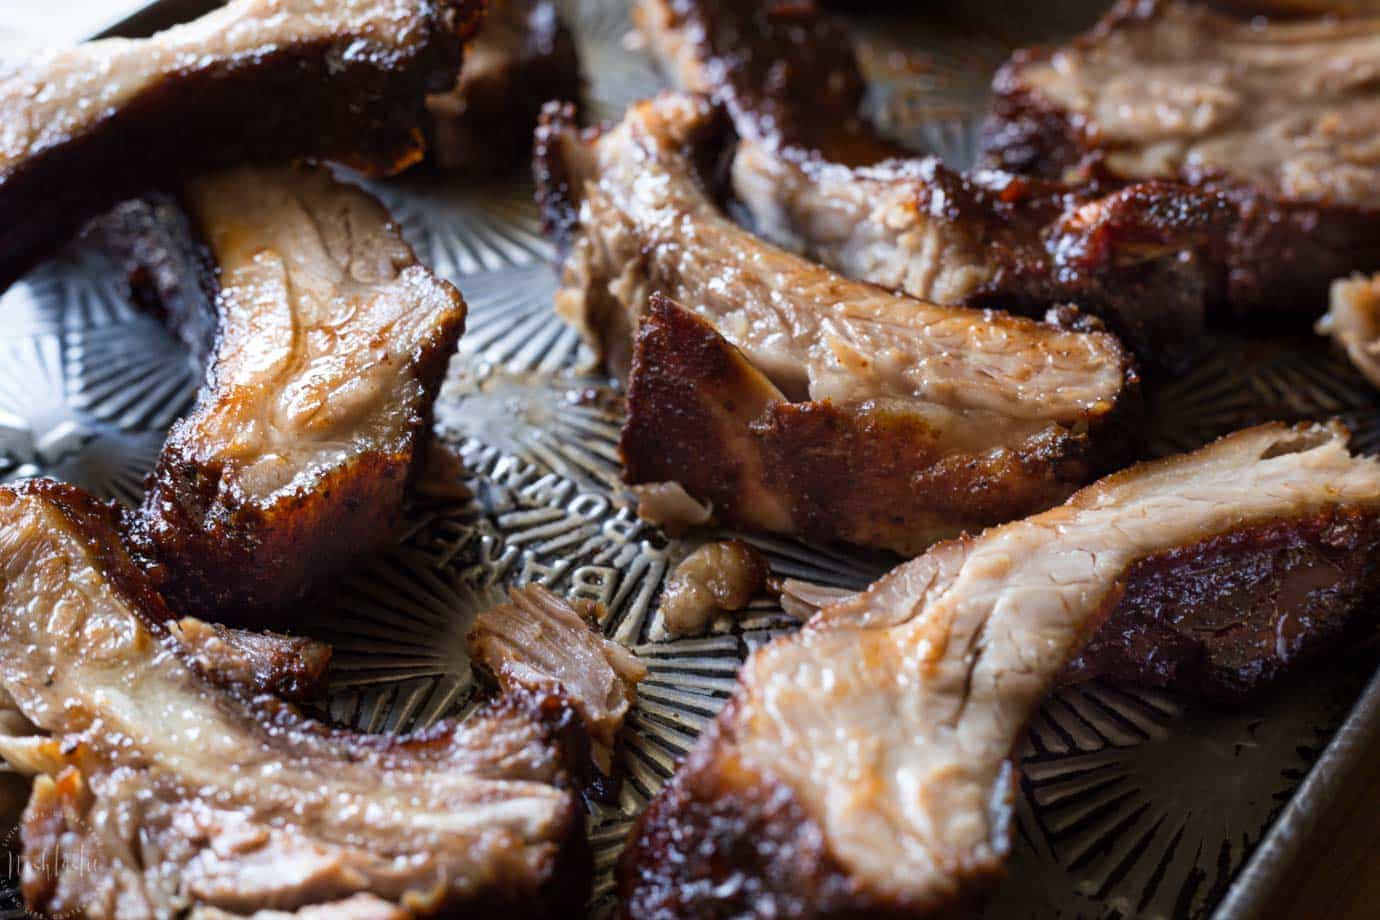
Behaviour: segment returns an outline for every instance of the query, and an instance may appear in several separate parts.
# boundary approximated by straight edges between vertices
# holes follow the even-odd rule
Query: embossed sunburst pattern
[[[669,641],[648,639],[662,580],[694,543],[669,538],[639,519],[619,480],[620,395],[605,381],[580,374],[586,358],[577,334],[552,314],[554,248],[543,236],[526,177],[477,186],[460,177],[424,173],[370,186],[387,202],[418,254],[461,288],[470,306],[468,329],[436,410],[436,433],[461,457],[467,497],[427,497],[411,510],[409,529],[397,549],[363,567],[312,607],[305,627],[334,643],[331,715],[369,731],[403,731],[469,712],[483,695],[465,653],[465,636],[478,612],[495,602],[508,583],[534,582],[606,605],[605,633],[630,647],[649,667],[619,755],[624,781],[617,802],[591,805],[589,824],[597,871],[592,911],[606,914],[613,906],[613,868],[631,823],[730,695],[739,665],[750,651],[796,624],[768,597],[706,635]],[[1355,698],[1369,660],[1347,676],[1291,686],[1249,710],[1215,712],[1167,695],[1094,683],[1058,691],[1037,715],[1021,753],[1024,770],[1009,880],[986,911],[988,917],[1193,917],[1210,912]],[[197,376],[174,339],[123,301],[102,258],[78,247],[40,268],[0,297],[0,479],[52,474],[130,503],[137,501],[167,427],[188,406]],[[970,162],[989,72],[1014,45],[1050,37],[1048,14],[1036,5],[984,3],[982,15],[937,7],[863,30],[869,76],[878,82],[869,105],[901,137],[960,166]],[[1380,450],[1380,414],[1373,391],[1322,343],[1226,342],[1195,370],[1150,395],[1149,451],[1159,454],[1188,449],[1226,431],[1268,418],[1343,417],[1365,449]],[[563,3],[577,33],[589,84],[588,119],[609,119],[660,85],[656,70],[630,39],[625,0]],[[889,560],[757,535],[742,535],[768,554],[774,574],[856,590],[886,569]]]

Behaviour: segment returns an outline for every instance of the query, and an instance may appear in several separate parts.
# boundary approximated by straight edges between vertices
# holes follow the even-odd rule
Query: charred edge
[[[786,920],[858,920],[923,916],[949,920],[973,916],[987,887],[998,879],[985,873],[965,880],[965,892],[949,903],[915,903],[870,893],[839,862],[822,830],[788,786],[735,755],[734,730],[740,700],[736,695],[636,823],[617,869],[618,890],[627,920],[675,920],[690,916],[714,920],[768,915]]]
[[[932,430],[908,414],[873,405],[839,406],[829,402],[786,403],[744,357],[705,321],[663,297],[654,297],[638,331],[628,394],[628,413],[619,443],[626,482],[679,481],[694,497],[711,502],[719,519],[737,526],[777,529],[784,525],[814,540],[886,547],[908,553],[918,552],[935,538],[980,528],[1058,504],[1099,471],[1116,464],[1131,448],[1130,425],[1139,408],[1135,374],[1126,355],[1127,391],[1115,406],[1080,430],[1054,426],[1014,449],[981,456],[945,453]],[[763,520],[758,495],[776,495],[789,509],[790,522]]]
[[[712,503],[716,511],[743,526],[773,529],[768,521],[756,518],[751,509],[740,507],[743,493],[752,487],[753,470],[760,463],[759,450],[745,425],[738,431],[733,418],[723,417],[721,410],[751,416],[765,411],[770,401],[781,397],[749,362],[704,320],[660,294],[654,294],[638,326],[628,386],[627,409],[619,446],[626,481],[631,484],[677,480],[693,496]]]
[[[1058,179],[1083,162],[1088,146],[1066,111],[1050,103],[1025,85],[1020,75],[1024,68],[1046,58],[1052,53],[1050,49],[1025,49],[1018,52],[998,70],[993,82],[993,98],[990,112],[982,125],[980,150],[987,165],[1013,173]]]
[[[1375,606],[1380,600],[1380,515],[1338,508],[1300,520],[1271,521],[1149,556],[1132,567],[1125,579],[1125,590],[1104,623],[1060,678],[1070,682],[1096,676],[1189,692],[1221,704],[1240,704],[1353,636],[1373,627]]]
[[[317,587],[324,578],[347,570],[352,560],[389,546],[402,525],[406,498],[419,472],[433,433],[434,402],[464,328],[463,310],[456,320],[440,328],[411,356],[408,372],[420,382],[424,394],[400,444],[364,453],[311,486],[266,507],[228,505],[219,490],[225,470],[218,464],[203,464],[182,452],[181,422],[175,423],[146,484],[147,491],[139,512],[125,518],[123,533],[132,553],[178,612],[246,623],[266,620]],[[93,234],[108,247],[134,284],[149,278],[142,304],[164,319],[202,358],[203,373],[209,375],[220,332],[218,270],[198,228],[174,200],[163,196],[143,202],[127,203],[93,225]],[[458,305],[464,301],[450,282],[437,279]]]
[[[711,0],[656,0],[663,15],[650,17],[652,26],[676,33],[693,49],[692,56],[713,83],[712,94],[730,110],[734,124],[742,135],[767,140],[839,163],[860,164],[906,155],[902,149],[884,139],[860,115],[867,86],[846,21],[829,14],[815,1],[753,5]]]
[[[185,343],[204,372],[214,350],[217,330],[215,301],[219,291],[216,267],[209,247],[196,231],[186,212],[174,195],[161,192],[125,202],[88,224],[83,233],[114,261],[133,303],[158,318]]]
[[[278,162],[300,156],[334,159],[375,172],[393,172],[411,163],[418,155],[425,94],[452,87],[461,64],[464,42],[478,26],[483,0],[440,0],[423,6],[421,36],[412,47],[384,54],[340,54],[337,41],[306,43],[235,61],[220,61],[164,79],[110,117],[103,118],[81,136],[35,156],[0,181],[0,286],[8,285],[48,251],[62,243],[91,215],[145,190],[151,177],[161,181],[239,162]],[[195,150],[189,151],[187,138],[201,139]]]
[[[533,172],[536,189],[535,195],[544,233],[555,241],[562,259],[569,248],[579,224],[577,192],[571,187],[571,178],[562,147],[576,131],[576,108],[571,102],[549,101],[542,108],[533,140]]]
[[[491,176],[510,171],[533,144],[535,124],[545,103],[551,100],[578,105],[584,86],[574,34],[560,18],[553,3],[541,2],[529,14],[522,46],[505,69],[464,85],[463,113],[453,116],[431,111],[426,122],[429,161],[443,169],[465,168],[473,176]]]

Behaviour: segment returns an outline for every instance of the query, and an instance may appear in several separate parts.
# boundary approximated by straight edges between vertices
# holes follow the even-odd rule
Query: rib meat
[[[590,866],[581,845],[581,823],[564,763],[582,742],[574,714],[559,695],[510,694],[462,725],[448,723],[414,737],[367,737],[307,720],[286,704],[247,700],[210,684],[176,654],[157,625],[173,616],[120,545],[112,514],[70,486],[39,481],[0,491],[0,680],[24,715],[52,737],[0,741],[5,760],[38,775],[24,821],[24,895],[30,908],[51,915],[76,911],[89,918],[243,915],[269,909],[299,915],[401,917],[498,909],[555,914],[580,901]]]
[[[1317,331],[1321,334],[1329,335],[1346,354],[1354,366],[1376,387],[1380,387],[1380,275],[1356,276],[1333,281],[1330,291],[1330,309],[1317,325]]]
[[[1115,180],[1176,179],[1220,194],[1236,211],[1225,254],[1227,302],[1237,311],[1262,310],[1315,314],[1321,310],[1329,281],[1353,271],[1380,268],[1380,147],[1374,139],[1380,127],[1380,100],[1368,75],[1380,64],[1380,18],[1375,15],[1262,21],[1234,19],[1198,4],[1168,0],[1123,0],[1094,30],[1061,48],[1020,51],[1000,72],[994,84],[996,99],[983,141],[991,162],[1008,169],[1055,177],[1097,175]]]
[[[224,687],[251,695],[270,694],[292,702],[312,704],[322,701],[326,693],[327,671],[332,653],[330,645],[309,638],[225,627],[188,616],[165,624],[169,637],[178,646],[180,655],[208,679]]]
[[[204,385],[190,414],[173,427],[130,535],[170,602],[181,610],[216,619],[279,611],[328,577],[391,543],[401,523],[407,487],[426,451],[431,405],[464,323],[465,304],[455,289],[420,265],[383,208],[371,196],[319,169],[300,167],[242,167],[190,181],[182,197],[193,229],[211,256],[192,277],[154,270],[168,317],[200,346],[214,329]],[[157,217],[171,209],[143,210],[156,243],[141,247],[141,223],[126,211],[111,233],[125,236],[124,252],[135,259],[160,252]],[[197,258],[153,260],[196,267]]]
[[[543,104],[550,100],[577,101],[581,80],[574,38],[550,0],[491,0],[479,32],[467,47],[458,83],[453,89],[427,97],[428,156],[438,167],[465,170],[470,174],[487,175],[515,168],[522,154],[530,147],[533,129]]]
[[[823,610],[796,634],[773,641],[748,659],[731,701],[641,819],[622,864],[621,885],[629,917],[707,917],[968,916],[976,897],[999,874],[1009,846],[1015,775],[1012,752],[1032,712],[1088,637],[1105,623],[1208,600],[1229,618],[1237,599],[1218,582],[1223,559],[1263,577],[1249,597],[1272,595],[1278,605],[1280,654],[1293,660],[1315,650],[1342,620],[1369,613],[1380,592],[1380,461],[1351,456],[1340,428],[1275,425],[1240,432],[1191,454],[1136,466],[1091,485],[1051,511],[937,546],[884,577],[861,594]],[[1321,609],[1337,616],[1319,629],[1309,620]],[[1310,552],[1274,555],[1282,540]]]
[[[325,5],[317,0],[235,0],[201,18],[144,40],[106,39],[43,54],[0,72],[0,278],[4,285],[93,214],[170,178],[248,161],[271,162],[302,156],[335,159],[379,171],[394,171],[418,159],[425,94],[452,87],[460,68],[463,44],[483,10],[480,0],[350,0]]]
[[[763,242],[725,218],[713,204],[694,165],[700,152],[714,149],[718,109],[702,97],[667,94],[631,107],[621,124],[599,135],[577,133],[559,111],[549,110],[539,137],[540,190],[551,226],[568,228],[570,250],[555,308],[582,331],[614,373],[629,379],[629,419],[621,444],[628,483],[679,481],[694,498],[711,501],[720,520],[743,526],[915,552],[935,539],[1032,511],[1061,500],[1126,439],[1108,421],[1132,399],[1128,358],[1113,338],[1001,315],[933,305],[850,280]],[[669,305],[645,322],[633,357],[632,332],[654,293],[661,292],[695,313],[687,322],[675,322]],[[901,504],[889,504],[867,488],[884,475],[868,459],[886,453],[891,493],[904,492]],[[781,461],[772,469],[755,466],[752,458],[771,454]],[[722,435],[738,442],[730,452],[721,451]],[[737,370],[731,379],[717,375],[730,364]]]
[[[646,675],[646,668],[630,651],[596,631],[602,607],[592,602],[560,598],[538,584],[510,588],[509,603],[497,605],[479,615],[466,641],[473,661],[492,673],[503,691],[559,689],[573,702],[591,736],[594,763],[605,776],[612,776],[612,756],[622,724],[636,698],[636,686]]]
[[[1145,182],[1125,188],[1035,180],[993,170],[963,174],[932,158],[903,159],[906,153],[880,137],[857,113],[864,85],[847,31],[806,2],[777,13],[769,3],[730,3],[723,0],[639,0],[634,13],[654,53],[679,86],[725,99],[740,139],[732,166],[733,189],[758,234],[851,276],[937,303],[984,306],[1037,315],[1051,305],[1070,303],[1104,319],[1143,359],[1178,368],[1201,346],[1207,305],[1220,297],[1220,253],[1232,210],[1215,194],[1171,183]]]

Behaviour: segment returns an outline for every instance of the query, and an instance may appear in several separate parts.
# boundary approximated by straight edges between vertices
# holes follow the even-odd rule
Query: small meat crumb
[[[742,609],[766,586],[770,565],[761,553],[743,541],[735,540],[709,542],[695,550],[675,568],[665,586],[652,638],[678,637],[703,633],[717,615]]]

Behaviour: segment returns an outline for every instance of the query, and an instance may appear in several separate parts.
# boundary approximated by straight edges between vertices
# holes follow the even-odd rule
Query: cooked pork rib
[[[635,325],[655,292],[681,302],[706,323],[676,326],[667,337],[643,345],[630,386],[632,420],[622,442],[629,483],[678,479],[695,498],[711,500],[720,519],[772,530],[914,551],[936,538],[1044,507],[1068,494],[1113,439],[1104,423],[1128,398],[1128,358],[1114,339],[1102,333],[1067,330],[1025,319],[929,304],[848,279],[761,241],[728,220],[713,204],[694,165],[723,127],[716,107],[701,97],[665,94],[631,107],[620,124],[599,134],[579,134],[558,109],[548,109],[539,132],[538,172],[549,226],[571,234],[556,310],[578,327],[616,374],[628,377]],[[739,351],[745,401],[719,380],[745,436],[796,447],[778,470],[741,472],[744,484],[770,474],[782,480],[748,495],[736,482],[711,495],[686,477],[723,482],[718,453],[677,450],[691,439],[713,439],[697,406],[714,395],[703,388],[709,365],[717,334]],[[826,513],[813,484],[823,479],[833,498],[856,486],[850,477],[872,475],[862,456],[890,439],[893,466],[910,491],[902,507],[875,505],[858,489],[854,512]],[[660,468],[642,452],[663,456],[679,469]],[[757,499],[775,490],[783,500],[759,505]],[[639,401],[650,413],[637,421]]]
[[[161,283],[170,319],[193,323],[192,340],[204,335],[206,313],[215,314],[215,344],[196,406],[172,429],[130,537],[176,608],[217,619],[280,609],[353,561],[390,544],[400,525],[407,486],[425,452],[431,405],[464,322],[465,304],[453,287],[421,266],[378,201],[356,187],[338,182],[323,169],[242,167],[190,181],[183,196],[193,228],[210,250],[215,273],[183,279],[174,294]],[[137,239],[137,221],[125,220],[118,230]],[[135,257],[158,247],[125,246]],[[204,286],[215,291],[213,304],[201,295]]]
[[[826,162],[793,149],[747,141],[740,143],[733,164],[734,191],[751,213],[756,230],[780,245],[805,254],[845,274],[937,303],[999,308],[1029,315],[1066,302],[1104,320],[1144,360],[1169,369],[1184,367],[1203,346],[1208,307],[1220,297],[1217,256],[1230,225],[1231,210],[1220,197],[1173,183],[1143,182],[1110,192],[994,171],[961,174],[932,158],[890,161],[876,166],[855,168]]]
[[[326,5],[316,0],[237,0],[196,20],[144,40],[108,39],[39,55],[0,75],[0,284],[6,283],[95,212],[170,178],[246,161],[269,162],[304,156],[336,159],[380,171],[399,169],[420,156],[419,129],[425,94],[450,88],[460,67],[463,41],[474,28],[483,5],[477,0],[350,0]]]
[[[725,98],[741,139],[732,166],[733,188],[759,234],[848,275],[936,303],[984,306],[1037,315],[1051,305],[1071,303],[1106,320],[1141,357],[1165,366],[1178,367],[1201,345],[1206,308],[1220,294],[1216,257],[1229,227],[1230,208],[1215,195],[1179,185],[1152,182],[1121,189],[1035,180],[995,171],[960,174],[933,158],[905,159],[858,117],[863,81],[847,32],[806,2],[774,14],[770,4],[698,0],[642,0],[634,7],[638,24],[654,53],[681,87]]]
[[[1330,336],[1343,349],[1354,366],[1376,387],[1380,387],[1380,274],[1368,277],[1358,276],[1333,281],[1330,291],[1330,310],[1317,324],[1317,332]]]
[[[1198,4],[1168,0],[1124,0],[1093,31],[1061,48],[1018,52],[994,82],[997,96],[984,141],[990,159],[1005,168],[1051,176],[1095,174],[1116,179],[1173,178],[1220,193],[1237,211],[1226,254],[1228,302],[1236,309],[1266,309],[1317,314],[1322,308],[1328,283],[1339,275],[1380,267],[1380,146],[1373,140],[1380,129],[1380,100],[1368,76],[1380,63],[1380,16],[1360,16],[1268,22],[1236,20]]]
[[[522,154],[530,147],[533,129],[543,104],[549,100],[577,100],[580,88],[580,71],[574,38],[550,0],[491,0],[477,36],[468,44],[459,80],[454,89],[427,97],[428,156],[435,164],[448,169],[465,169],[469,175],[485,175],[515,168]]]
[[[90,918],[162,917],[218,910],[238,916],[266,909],[319,917],[331,910],[370,908],[369,916],[401,917],[497,908],[555,914],[578,902],[590,868],[579,844],[581,823],[564,763],[583,743],[573,712],[558,695],[511,694],[462,725],[447,723],[416,737],[369,737],[311,722],[285,704],[251,701],[210,684],[176,654],[155,625],[172,617],[151,584],[121,548],[112,513],[68,485],[40,481],[0,491],[0,684],[49,739],[0,739],[0,755],[37,776],[24,823],[24,893],[30,908],[52,915],[72,911]]]
[[[674,482],[711,505],[716,517],[739,527],[889,548],[912,556],[937,539],[972,530],[1057,503],[1087,478],[1096,459],[1095,447],[1077,427],[1051,423],[1022,428],[1010,448],[979,440],[983,433],[964,429],[966,419],[979,428],[999,423],[987,413],[953,412],[900,398],[792,402],[736,348],[701,317],[656,294],[640,326],[627,399],[628,413],[619,445],[628,482]]]
[[[1173,604],[1185,605],[1205,587],[1229,608],[1234,599],[1217,591],[1200,562],[1224,554],[1248,565],[1274,548],[1269,534],[1281,531],[1350,561],[1363,575],[1350,582],[1307,553],[1263,573],[1275,595],[1303,616],[1313,601],[1339,591],[1349,613],[1366,613],[1380,593],[1380,461],[1351,456],[1339,428],[1268,425],[1232,435],[1196,452],[1134,467],[1091,485],[1051,511],[938,546],[885,576],[860,595],[823,610],[797,634],[776,640],[748,659],[732,700],[642,818],[622,864],[621,888],[629,917],[829,917],[867,914],[958,916],[999,872],[1009,847],[1015,775],[1011,754],[1030,715],[1090,633],[1146,599],[1147,583]],[[1286,617],[1280,641],[1314,640],[1301,621]]]
[[[535,691],[557,688],[573,702],[591,736],[594,763],[605,776],[612,775],[612,756],[623,721],[636,698],[636,685],[646,676],[646,668],[630,651],[596,631],[602,607],[592,602],[560,598],[538,584],[509,588],[510,601],[481,612],[467,640],[472,660],[491,673],[505,693],[524,688]]]

